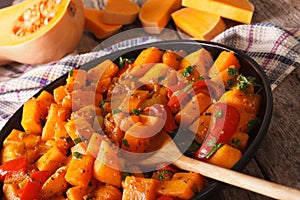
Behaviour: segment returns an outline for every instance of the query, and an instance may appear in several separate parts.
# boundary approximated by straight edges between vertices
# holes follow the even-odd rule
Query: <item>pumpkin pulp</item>
[[[74,50],[81,37],[84,26],[84,17],[82,0],[27,0],[20,3],[0,10],[0,16],[3,20],[0,21],[0,25],[3,31],[0,32],[0,62],[14,61],[32,64],[43,63],[58,59]],[[24,57],[26,53],[27,58]]]

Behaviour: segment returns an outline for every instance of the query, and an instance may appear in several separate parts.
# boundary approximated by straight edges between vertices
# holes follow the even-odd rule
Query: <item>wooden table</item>
[[[246,167],[242,172],[250,175],[259,177],[288,186],[300,189],[300,136],[299,132],[300,128],[300,78],[300,67],[291,73],[273,92],[274,106],[273,114],[271,124],[267,134],[256,154],[254,158]],[[286,28],[300,28],[300,5],[299,0],[250,0],[255,6],[255,11],[252,23],[258,23],[265,22],[274,24]],[[225,199],[238,200],[242,199],[261,200],[270,199],[263,196],[231,186],[226,186],[221,192],[210,198],[212,199]],[[96,40],[90,34],[86,33],[78,47],[79,52],[87,52],[92,50],[100,41]],[[140,22],[126,27],[125,30],[129,30],[137,27],[141,27]],[[6,4],[5,2],[10,2],[1,0],[0,7]],[[174,37],[174,39],[179,36],[170,35],[167,37]]]
[[[299,135],[300,125],[300,67],[294,71],[277,87],[273,93],[274,105],[272,120],[267,134],[256,154],[254,158],[245,168],[242,172],[254,176],[258,177],[288,186],[300,189],[300,133]],[[255,6],[255,11],[252,22],[257,23],[265,22],[274,24],[284,28],[300,28],[300,5],[299,0],[250,0]],[[261,195],[231,186],[226,186],[221,192],[210,198],[213,199],[243,200],[249,199],[254,200],[262,200],[271,199]],[[89,51],[93,45],[97,45],[91,37],[86,37],[82,43],[91,43],[87,46],[82,44],[82,51]],[[123,30],[129,30],[133,28],[141,27],[140,22],[126,27]],[[170,34],[166,34],[162,37],[170,37],[174,39],[179,36]],[[170,25],[168,28],[172,28]]]

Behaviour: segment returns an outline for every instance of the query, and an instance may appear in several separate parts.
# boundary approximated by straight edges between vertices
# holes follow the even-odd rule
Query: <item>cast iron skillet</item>
[[[240,72],[246,76],[252,76],[256,78],[256,82],[262,86],[261,94],[262,96],[262,103],[260,111],[258,115],[259,119],[259,125],[254,129],[250,135],[248,146],[242,157],[232,169],[240,172],[243,168],[253,157],[265,135],[269,126],[272,114],[273,104],[272,95],[269,81],[265,73],[259,65],[251,58],[239,50],[216,43],[203,41],[181,40],[172,40],[170,41],[165,41],[141,45],[118,51],[94,60],[81,66],[80,69],[89,69],[108,58],[112,60],[117,61],[120,56],[128,58],[134,58],[139,54],[141,50],[151,46],[157,47],[163,50],[171,49],[172,50],[183,50],[189,53],[193,52],[203,47],[209,51],[215,59],[220,52],[224,50],[229,51],[235,51],[235,56],[239,59],[241,66]],[[9,120],[1,131],[0,140],[0,149],[2,149],[4,140],[8,136],[12,129],[23,130],[21,126],[22,106]],[[209,183],[205,189],[194,197],[194,199],[203,199],[207,198],[221,189],[225,185],[216,181],[209,181]],[[68,74],[66,74],[59,78],[47,86],[43,89],[51,93],[57,86],[64,85]],[[34,96],[37,97],[41,91]]]

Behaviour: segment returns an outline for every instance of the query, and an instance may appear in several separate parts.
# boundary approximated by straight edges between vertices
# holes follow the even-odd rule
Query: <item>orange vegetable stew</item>
[[[182,51],[162,50],[155,47],[145,48],[136,58],[121,57],[116,61],[106,60],[89,70],[75,69],[69,71],[65,84],[54,89],[53,94],[43,90],[37,97],[33,97],[24,104],[21,124],[24,130],[12,130],[4,142],[1,154],[0,178],[3,183],[3,192],[6,199],[108,199],[123,199],[190,199],[206,187],[207,180],[199,174],[178,169],[170,163],[163,162],[144,167],[135,162],[136,156],[145,155],[153,150],[162,132],[167,133],[172,137],[183,136],[177,144],[185,155],[230,169],[241,157],[247,145],[249,133],[257,121],[261,100],[261,95],[253,77],[247,77],[240,73],[240,64],[233,52],[222,51],[214,61],[211,54],[203,48],[189,54]]]

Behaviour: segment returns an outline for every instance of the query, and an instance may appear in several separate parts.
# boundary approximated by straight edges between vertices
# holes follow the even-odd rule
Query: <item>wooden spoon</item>
[[[139,161],[139,165],[152,165],[156,163],[169,162],[181,169],[198,173],[206,177],[213,179],[232,185],[260,194],[277,199],[300,199],[300,190],[295,189],[285,186],[248,175],[228,169],[193,159],[183,155],[178,148],[170,136],[166,133],[162,133],[159,137],[162,144],[154,146],[154,148],[161,147],[156,151],[154,151],[152,156],[143,159]]]

